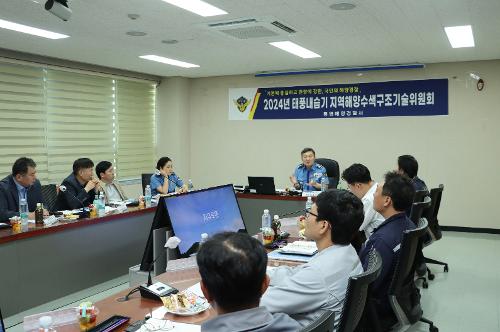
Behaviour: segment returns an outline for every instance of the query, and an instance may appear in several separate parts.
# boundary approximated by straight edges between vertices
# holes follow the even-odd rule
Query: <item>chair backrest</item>
[[[423,235],[428,224],[426,218],[420,218],[417,229],[403,231],[403,236],[399,251],[399,256],[389,290],[389,294],[397,294],[399,291],[402,285],[412,272],[414,263],[415,254],[418,244],[419,237]],[[410,276],[413,280],[413,275]]]
[[[420,310],[416,310],[412,307],[413,299],[409,299],[410,295],[408,289],[414,287],[415,257],[419,243],[419,239],[425,232],[428,225],[426,218],[421,218],[418,223],[416,229],[404,231],[402,240],[399,251],[399,256],[388,292],[392,308],[401,323],[401,315],[412,318],[406,318],[405,321],[418,319],[418,315],[422,315]]]
[[[154,174],[152,173],[142,173],[141,175],[142,189],[142,193],[144,193],[146,186],[150,184],[151,178],[151,176]]]
[[[367,297],[369,285],[375,280],[377,279],[381,271],[382,263],[382,259],[379,253],[374,248],[369,254],[369,259],[367,269],[366,271],[360,274],[349,278],[345,300],[337,332],[351,332],[355,330],[363,314]]]
[[[314,161],[321,165],[325,167],[326,169],[329,180],[329,189],[336,188],[339,182],[340,172],[338,163],[334,160],[325,158],[318,158]]]
[[[429,196],[425,196],[421,202],[417,202],[412,204],[412,206],[409,218],[412,220],[415,225],[418,225],[419,221],[423,214],[424,210],[430,207],[432,202],[430,197]]]
[[[57,186],[54,184],[48,184],[46,185],[42,185],[41,188],[42,195],[45,206],[45,208],[49,211],[53,211],[57,197]]]
[[[416,191],[414,196],[413,203],[421,202],[425,199],[423,198],[429,195],[429,192],[426,190],[418,190],[420,191]]]
[[[442,193],[444,189],[444,185],[440,184],[438,188],[431,189],[430,193],[430,197],[432,201],[431,205],[422,212],[422,217],[426,218],[429,224],[429,228],[432,233],[432,236],[437,240],[441,238],[441,234],[439,226],[438,218],[437,218],[440,206],[441,199],[442,197]]]
[[[307,326],[302,329],[301,332],[333,332],[334,328],[334,320],[335,316],[334,311],[326,310],[316,319],[316,320]]]

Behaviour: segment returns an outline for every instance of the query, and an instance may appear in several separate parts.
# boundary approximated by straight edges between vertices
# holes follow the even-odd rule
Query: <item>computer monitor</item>
[[[275,195],[276,191],[273,177],[258,177],[248,176],[249,189],[255,189],[256,193],[259,194]]]
[[[195,252],[201,238],[201,233],[206,233],[210,236],[223,231],[246,232],[246,228],[241,213],[232,184],[220,186],[168,197],[164,199],[165,208],[169,216],[172,228],[174,234],[182,240],[179,246],[180,256]]]

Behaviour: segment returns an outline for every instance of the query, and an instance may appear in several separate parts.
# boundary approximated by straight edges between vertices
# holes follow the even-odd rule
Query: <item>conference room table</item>
[[[306,197],[285,195],[268,195],[249,193],[236,193],[242,216],[249,234],[255,234],[259,232],[261,227],[261,219],[264,209],[268,209],[272,218],[275,215],[281,215],[305,208]]]
[[[151,315],[153,311],[163,306],[162,302],[140,297],[139,291],[130,295],[128,302],[119,301],[133,289],[129,288],[113,295],[94,304],[100,311],[97,319],[97,323],[104,321],[114,315],[121,315],[130,317],[129,323],[144,319],[147,314]],[[155,276],[153,282],[159,281],[172,286],[177,289],[182,291],[198,283],[201,279],[197,267],[191,267],[186,269],[168,272]],[[199,324],[216,316],[215,310],[211,307],[200,314],[189,316],[180,316],[169,313],[165,314],[163,318],[174,322],[178,322],[194,324]],[[298,239],[298,235],[297,218],[287,218],[282,220],[282,230],[290,233],[289,241],[294,241]],[[269,260],[267,265],[272,267],[284,265],[295,266],[304,263],[291,261],[273,260]],[[61,332],[73,332],[78,331],[78,324],[74,323],[57,329]],[[125,330],[125,325],[117,330],[120,331]],[[261,240],[261,234],[255,236]]]
[[[130,208],[122,213],[115,211],[101,217],[81,219],[72,221],[64,220],[49,226],[40,226],[30,225],[28,231],[14,233],[13,229],[0,229],[0,260],[2,267],[0,274],[0,307],[5,318],[9,316],[78,291],[97,285],[126,274],[130,266],[140,263],[156,208],[141,209],[137,208]]]

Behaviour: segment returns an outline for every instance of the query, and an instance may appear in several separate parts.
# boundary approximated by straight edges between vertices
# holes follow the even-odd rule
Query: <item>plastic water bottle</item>
[[[99,195],[100,203],[101,201],[102,206],[103,206],[107,205],[105,203],[105,198],[104,193],[102,190]]]
[[[191,191],[195,188],[194,187],[191,179],[189,179],[188,182],[188,190]]]
[[[19,202],[19,212],[22,224],[28,223],[28,213],[29,215],[28,207],[26,199],[22,198]]]
[[[145,189],[144,201],[145,201],[146,208],[152,207],[151,206],[151,190],[150,185],[147,185]]]
[[[105,205],[104,196],[102,192],[99,194],[98,203],[98,216],[101,217],[105,216]]]
[[[307,182],[308,181],[304,181],[302,184],[302,191],[304,192],[309,191],[309,186]]]
[[[313,204],[312,197],[308,196],[310,197],[307,197],[306,206],[305,204],[305,209],[308,211],[310,211],[311,207],[312,209]]]
[[[265,209],[263,214],[262,217],[262,229],[271,228],[271,216],[268,209]]]
[[[328,176],[327,177],[326,175],[322,177],[321,184],[321,190],[322,192],[328,190],[329,185],[329,181]]]

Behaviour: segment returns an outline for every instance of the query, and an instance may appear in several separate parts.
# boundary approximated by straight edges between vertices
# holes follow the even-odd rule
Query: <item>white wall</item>
[[[500,60],[489,61],[435,64],[422,69],[369,72],[358,78],[355,73],[293,76],[268,78],[256,78],[249,75],[194,79],[166,78],[159,89],[158,106],[158,127],[172,129],[158,134],[158,151],[174,157],[178,173],[185,178],[191,177],[197,188],[225,183],[246,184],[248,175],[274,176],[278,187],[289,186],[288,177],[300,160],[300,150],[308,145],[316,149],[317,156],[336,159],[342,169],[355,162],[364,163],[370,170],[374,179],[379,181],[386,171],[395,169],[397,156],[403,154],[413,154],[420,162],[419,176],[432,188],[443,182],[445,186],[439,221],[444,225],[499,228],[493,207],[496,201],[496,185],[500,180],[499,132],[496,127],[500,124]],[[305,85],[422,79],[427,78],[449,78],[449,116],[431,117],[403,117],[340,119],[248,121],[228,121],[228,88]],[[486,83],[485,89],[479,93],[475,88],[475,83],[467,74],[472,71],[479,73]]]

